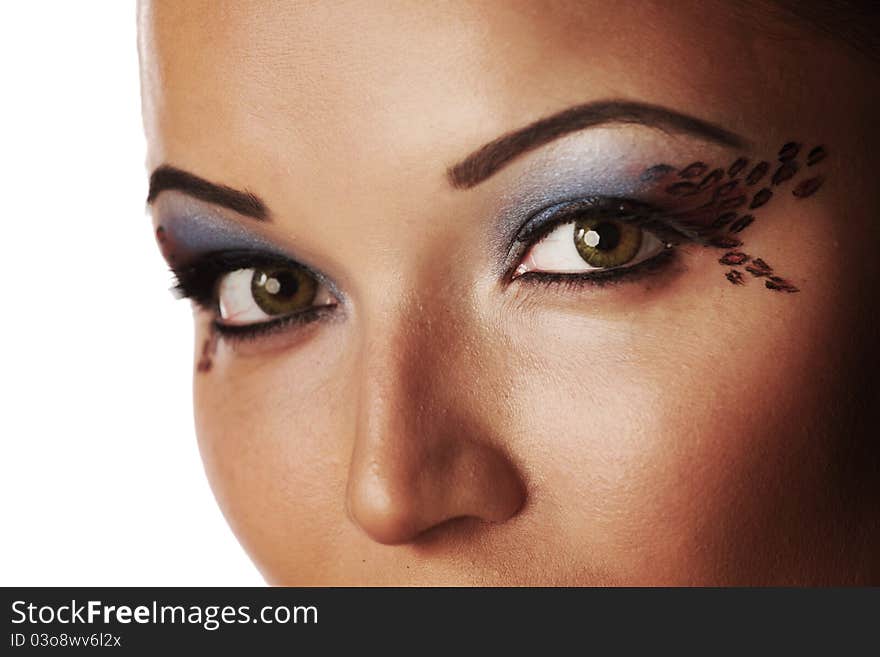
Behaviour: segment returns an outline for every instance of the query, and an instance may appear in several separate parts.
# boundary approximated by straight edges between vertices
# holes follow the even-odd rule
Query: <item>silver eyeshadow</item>
[[[280,247],[275,241],[259,233],[257,229],[249,229],[241,222],[251,222],[251,219],[235,219],[232,214],[173,191],[163,193],[153,204],[156,225],[164,231],[168,246],[174,256],[174,266],[185,265],[200,256],[212,252],[236,250],[254,250],[268,253],[299,261],[293,253]]]
[[[642,195],[657,184],[641,180],[641,174],[648,168],[659,163],[681,166],[697,159],[716,161],[729,157],[730,149],[702,143],[696,156],[693,140],[685,138],[675,139],[664,134],[651,131],[609,127],[587,131],[561,139],[523,159],[523,166],[511,167],[509,181],[497,202],[497,214],[505,222],[521,226],[529,217],[552,205],[593,196],[624,198]]]
[[[610,127],[576,133],[523,158],[522,163],[497,175],[506,179],[492,212],[500,229],[489,239],[499,265],[497,272],[506,271],[516,245],[515,236],[532,218],[553,206],[594,197],[623,198],[648,201],[645,197],[656,190],[658,183],[642,180],[641,175],[646,169],[659,163],[679,166],[695,160],[720,161],[730,157],[730,148],[702,143],[695,149],[693,139],[671,137],[663,132],[640,130],[624,127]]]
[[[257,222],[249,219],[235,219],[221,208],[214,208],[182,194],[164,193],[153,204],[157,227],[163,228],[169,255],[173,255],[173,262],[168,262],[174,270],[192,264],[202,256],[211,253],[231,251],[254,251],[292,261],[308,269],[319,281],[325,285],[340,303],[344,303],[347,297],[329,277],[309,263],[308,259],[301,258],[291,249],[279,246],[277,241],[261,234],[256,226],[250,228],[248,224]]]

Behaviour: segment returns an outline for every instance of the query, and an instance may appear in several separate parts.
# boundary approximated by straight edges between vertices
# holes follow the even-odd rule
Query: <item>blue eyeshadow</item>
[[[173,252],[175,264],[183,264],[197,257],[211,252],[237,250],[256,250],[290,258],[291,256],[268,239],[243,227],[236,222],[206,213],[194,213],[190,214],[173,215],[161,220],[160,225],[169,250]]]

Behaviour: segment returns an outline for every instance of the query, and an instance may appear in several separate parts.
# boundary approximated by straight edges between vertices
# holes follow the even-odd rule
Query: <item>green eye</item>
[[[314,303],[318,288],[318,284],[314,277],[303,269],[289,266],[270,266],[262,268],[254,268],[251,282],[251,293],[254,301],[261,311],[269,315],[287,315],[308,308]]]
[[[643,232],[641,228],[624,222],[605,218],[579,220],[574,222],[574,242],[578,253],[583,260],[592,267],[603,268],[618,267],[628,263],[638,254],[642,244]]]

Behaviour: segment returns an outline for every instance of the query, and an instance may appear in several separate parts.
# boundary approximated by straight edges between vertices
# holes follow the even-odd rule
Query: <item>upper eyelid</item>
[[[576,221],[578,216],[590,211],[607,212],[609,217],[621,221],[630,221],[651,232],[664,234],[657,236],[667,241],[692,240],[689,236],[676,228],[673,222],[664,219],[673,216],[668,210],[646,202],[627,198],[597,197],[586,197],[555,203],[532,214],[517,232],[511,250],[515,250],[517,246],[534,244],[556,226]],[[622,204],[629,206],[627,210],[619,210],[614,207]]]
[[[321,275],[309,267],[287,256],[266,251],[252,250],[228,249],[230,250],[214,251],[197,256],[186,265],[177,267],[171,266],[172,271],[178,276],[183,277],[193,275],[210,268],[217,277],[239,270],[257,267],[263,265],[287,264],[304,269],[317,278]]]
[[[196,256],[189,266],[195,267],[210,261],[228,261],[222,265],[228,271],[245,268],[237,265],[248,265],[252,266],[264,264],[274,264],[281,263],[294,265],[311,271],[310,267],[289,256],[279,253],[257,249],[226,249],[209,252]]]
[[[297,260],[294,256],[262,234],[250,230],[236,222],[211,213],[197,213],[176,214],[166,217],[158,214],[154,219],[157,231],[162,230],[172,251],[184,262],[193,262],[205,255],[225,251],[247,251],[262,252]]]
[[[215,206],[175,190],[162,191],[148,209],[155,228],[165,230],[169,243],[177,256],[178,262],[193,262],[199,257],[209,253],[229,250],[260,251],[288,258],[301,264],[305,262],[297,247],[293,244],[271,224],[242,219],[234,213],[221,207]],[[309,264],[308,269],[317,269]]]
[[[599,211],[614,211],[610,206],[616,202],[636,203],[627,199],[616,199],[609,197],[590,196],[557,202],[540,209],[529,216],[517,232],[515,236],[515,242],[525,242],[529,241],[546,226],[564,222],[566,215],[592,210]],[[654,209],[639,202],[638,206],[648,211]]]
[[[254,249],[230,249],[230,250],[210,252],[196,257],[191,263],[186,266],[172,269],[178,280],[178,287],[186,288],[190,286],[190,280],[209,267],[214,266],[216,270],[211,272],[212,276],[210,283],[214,288],[222,277],[234,271],[252,268],[264,265],[275,265],[280,264],[301,268],[327,288],[340,304],[344,303],[346,298],[338,289],[334,282],[321,272],[286,255],[273,252]],[[192,290],[196,293],[201,292],[202,299],[196,300],[204,300],[207,290]],[[224,264],[223,259],[229,259]]]

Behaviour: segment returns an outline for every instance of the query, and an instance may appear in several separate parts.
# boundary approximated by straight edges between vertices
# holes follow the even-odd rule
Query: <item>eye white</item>
[[[251,291],[251,285],[255,270],[253,268],[237,270],[226,274],[222,278],[218,287],[218,300],[220,317],[226,324],[243,324],[267,320],[272,317],[257,306]]]
[[[530,248],[515,271],[515,277],[530,271],[553,273],[577,273],[628,268],[657,254],[665,248],[665,244],[649,231],[642,231],[642,243],[638,252],[628,263],[615,267],[595,267],[588,264],[580,255],[575,244],[575,221],[559,225]],[[594,246],[599,243],[599,235],[591,230],[584,237],[586,244]]]
[[[257,304],[252,293],[252,283],[255,273],[255,268],[249,268],[232,271],[226,274],[220,280],[217,293],[220,319],[227,325],[242,325],[258,323],[277,318],[280,316],[265,313]],[[312,307],[334,304],[334,297],[325,284],[319,283],[316,292],[315,298],[312,303]],[[262,278],[260,282],[266,290],[271,294],[277,293],[281,288],[281,283],[273,278],[266,279],[266,273],[259,273]]]

